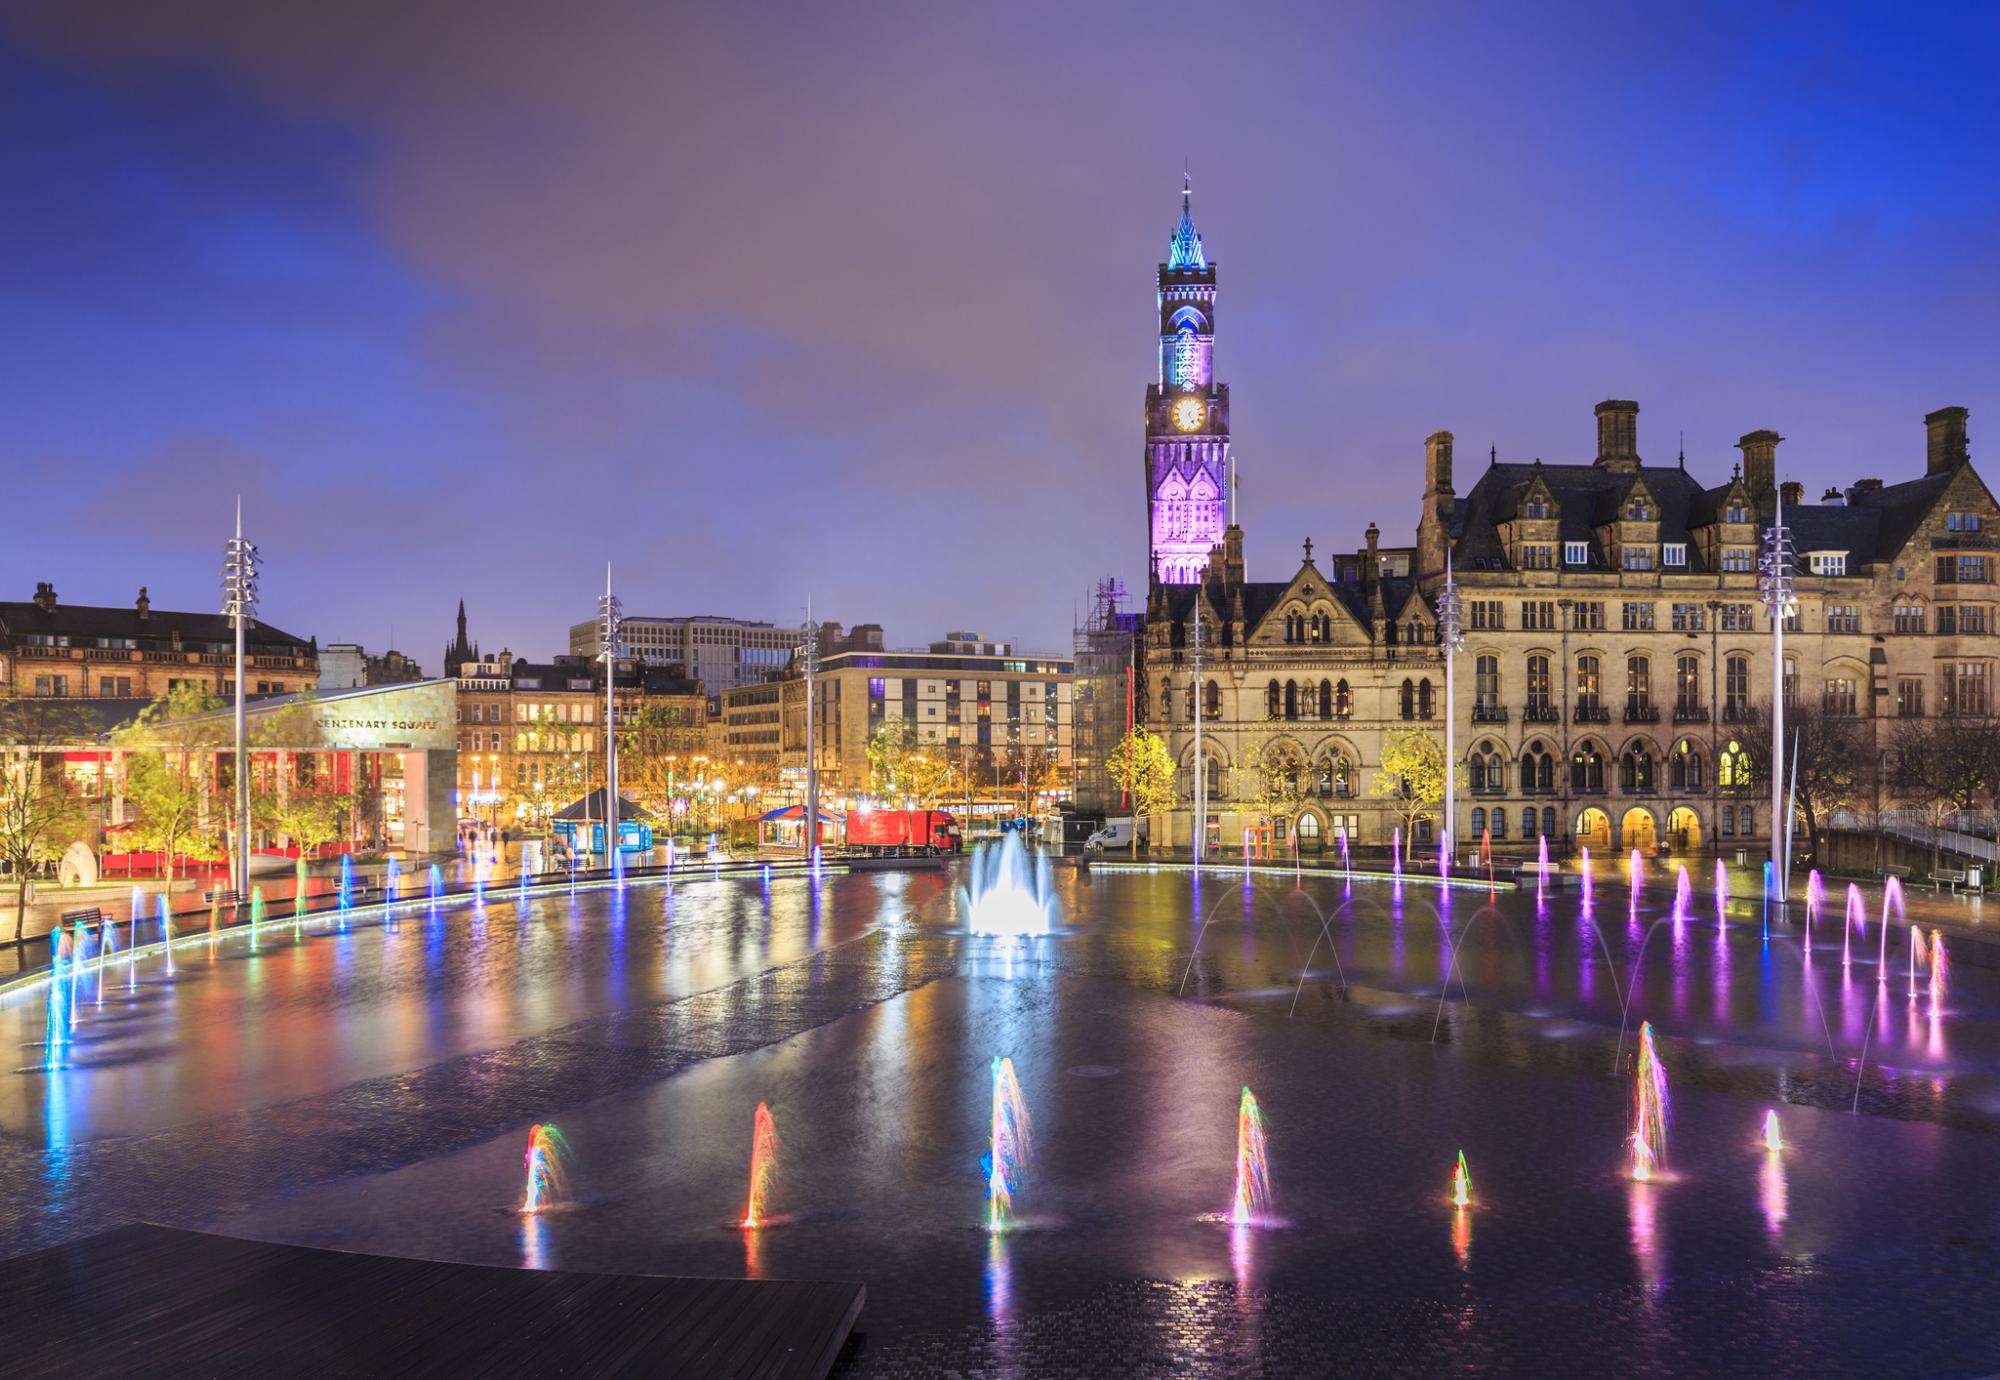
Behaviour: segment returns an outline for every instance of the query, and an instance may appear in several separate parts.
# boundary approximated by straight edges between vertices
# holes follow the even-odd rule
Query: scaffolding
[[[1125,611],[1126,590],[1120,580],[1109,578],[1098,581],[1087,616],[1074,629],[1074,697],[1073,720],[1075,779],[1073,797],[1079,812],[1101,816],[1118,812],[1124,805],[1123,792],[1110,776],[1105,764],[1131,726],[1134,661],[1143,615]]]

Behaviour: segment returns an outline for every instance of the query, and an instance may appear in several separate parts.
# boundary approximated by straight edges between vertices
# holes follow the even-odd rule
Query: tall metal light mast
[[[1778,489],[1772,525],[1767,529],[1760,561],[1762,600],[1771,620],[1773,662],[1770,765],[1772,799],[1770,852],[1772,879],[1782,905],[1789,894],[1788,851],[1785,845],[1791,827],[1784,797],[1784,760],[1783,745],[1785,712],[1783,634],[1785,620],[1796,610],[1794,553],[1790,534],[1783,522],[1782,487]]]
[[[605,789],[606,835],[609,865],[615,873],[623,870],[620,840],[621,809],[619,805],[615,708],[615,677],[617,660],[625,651],[622,633],[622,603],[613,592],[611,563],[607,562],[606,588],[599,600],[599,632],[606,677],[606,785]]]
[[[1455,734],[1455,657],[1462,650],[1464,640],[1459,595],[1453,576],[1451,558],[1448,553],[1446,576],[1436,601],[1440,636],[1444,649],[1446,690],[1445,765],[1443,794],[1444,822],[1441,857],[1441,876],[1448,871],[1455,835],[1455,792],[1456,770]]]
[[[804,808],[805,846],[808,863],[817,862],[819,854],[819,808],[815,721],[816,717],[816,680],[819,656],[819,640],[816,622],[812,620],[810,599],[808,597],[803,645],[801,650],[806,694],[806,784]]]
[[[258,548],[243,538],[240,495],[237,500],[235,534],[226,543],[222,572],[223,612],[234,624],[234,727],[236,834],[233,886],[241,903],[249,897],[249,772],[247,759],[245,651],[245,625],[254,612],[257,598]]]
[[[1204,856],[1206,833],[1206,775],[1202,744],[1203,698],[1202,680],[1204,635],[1201,612],[1205,586],[1198,582],[1194,604],[1193,645],[1193,668],[1190,697],[1193,705],[1194,743],[1194,812],[1192,848],[1193,864],[1198,869]]]

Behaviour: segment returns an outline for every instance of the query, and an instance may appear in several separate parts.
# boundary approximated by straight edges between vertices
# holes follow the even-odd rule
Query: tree
[[[176,855],[210,858],[220,855],[219,836],[210,815],[203,777],[214,751],[228,738],[230,729],[219,712],[221,700],[199,684],[181,683],[158,695],[117,738],[127,751],[125,797],[136,813],[132,832],[141,848],[163,852],[163,874],[170,890]]]
[[[90,806],[62,769],[60,750],[81,740],[84,727],[67,701],[11,698],[0,704],[0,732],[7,750],[0,760],[0,861],[6,861],[17,884],[14,943],[22,938],[30,872],[37,866],[59,859],[71,844],[87,834],[91,821]]]
[[[653,702],[645,705],[629,719],[619,738],[619,773],[621,793],[627,791],[658,820],[673,819],[673,803],[696,790],[695,781],[709,781],[720,772],[708,770],[714,764],[707,754],[708,736],[701,726],[692,722],[681,705]]]
[[[1796,766],[1796,807],[1806,823],[1809,850],[1815,859],[1821,856],[1826,819],[1834,811],[1867,799],[1871,768],[1870,756],[1856,747],[1857,719],[1832,715],[1815,705],[1788,702],[1785,711],[1782,788],[1790,795]],[[1741,740],[1750,756],[1753,778],[1769,785],[1771,722],[1768,702],[1753,708]],[[1774,837],[1782,838],[1783,821],[1773,820]]]
[[[1008,777],[1020,789],[1023,815],[1033,814],[1037,797],[1061,790],[1061,778],[1055,746],[1045,743],[1024,743],[1016,741],[1008,746],[1005,765]]]
[[[869,789],[878,796],[891,797],[907,793],[904,786],[910,758],[918,752],[916,726],[907,718],[886,718],[877,728],[866,747],[869,766]]]
[[[1141,726],[1130,730],[1113,749],[1105,762],[1112,781],[1128,794],[1133,811],[1132,856],[1136,858],[1139,819],[1173,808],[1178,804],[1177,768],[1163,740]]]
[[[1932,831],[1933,871],[1942,862],[1939,835],[1956,814],[1975,809],[1982,794],[1991,795],[1995,782],[1996,733],[1992,720],[1967,716],[1946,716],[1933,719],[1901,719],[1891,735],[1888,773],[1892,794],[1901,802],[1919,811]]]
[[[1370,783],[1373,796],[1394,800],[1403,818],[1403,837],[1407,846],[1421,820],[1433,818],[1444,797],[1446,763],[1442,743],[1436,732],[1415,728],[1384,733],[1381,764]],[[1463,789],[1467,779],[1461,766],[1458,784]]]

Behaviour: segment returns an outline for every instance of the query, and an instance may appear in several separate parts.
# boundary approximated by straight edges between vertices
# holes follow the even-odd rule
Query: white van
[[[1090,835],[1084,845],[1087,852],[1102,853],[1111,849],[1130,849],[1132,845],[1134,821],[1131,817],[1108,818],[1104,826]],[[1146,842],[1149,835],[1148,822],[1143,818],[1138,821],[1138,836],[1141,843]]]

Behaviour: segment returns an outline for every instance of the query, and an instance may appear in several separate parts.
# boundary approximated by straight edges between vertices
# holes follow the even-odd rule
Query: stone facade
[[[1281,839],[1295,818],[1303,849],[1331,849],[1343,831],[1360,846],[1386,845],[1402,813],[1373,791],[1385,744],[1396,731],[1444,732],[1446,673],[1435,610],[1448,559],[1461,595],[1465,644],[1454,665],[1461,786],[1454,835],[1468,847],[1486,830],[1504,851],[1531,854],[1544,834],[1554,851],[1765,847],[1771,826],[1769,786],[1751,783],[1745,741],[1750,722],[1773,698],[1771,623],[1759,600],[1758,545],[1779,504],[1776,431],[1746,433],[1734,472],[1704,484],[1679,462],[1648,467],[1639,455],[1638,403],[1614,399],[1596,408],[1597,455],[1576,463],[1502,463],[1491,454],[1463,497],[1456,490],[1451,432],[1434,432],[1424,443],[1425,484],[1413,546],[1384,549],[1372,524],[1365,550],[1316,562],[1311,546],[1284,580],[1249,580],[1241,528],[1231,523],[1191,585],[1155,578],[1148,593],[1140,712],[1182,764],[1182,808],[1154,834],[1185,847],[1192,835],[1195,694],[1201,695],[1212,842],[1234,849],[1245,829],[1272,822]],[[1993,712],[1998,508],[1970,461],[1963,407],[1927,416],[1924,472],[1896,484],[1868,478],[1807,505],[1797,485],[1783,485],[1783,513],[1798,553],[1798,610],[1785,635],[1785,693],[1853,719],[1855,751],[1881,757],[1898,716]],[[1303,780],[1274,821],[1259,762],[1275,757]],[[1192,653],[1198,605],[1205,662],[1197,691]]]

